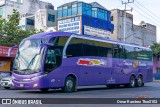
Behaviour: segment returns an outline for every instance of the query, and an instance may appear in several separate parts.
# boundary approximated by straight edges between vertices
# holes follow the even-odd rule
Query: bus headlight
[[[46,74],[44,75],[42,75],[31,78],[31,80],[37,80],[41,78],[46,76]]]

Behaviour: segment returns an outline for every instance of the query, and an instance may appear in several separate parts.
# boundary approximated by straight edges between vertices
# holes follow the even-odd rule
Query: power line
[[[160,28],[160,25],[154,22],[152,21],[154,20],[151,20],[147,17],[139,12],[135,9],[134,9],[137,13],[144,17],[153,23],[159,26]],[[130,5],[127,6],[132,7]]]
[[[157,25],[160,27],[160,24],[157,24],[160,22],[158,21],[159,22],[157,23],[156,22],[152,20],[141,13],[135,9],[134,9],[136,12],[148,20]],[[127,5],[131,8],[132,8],[128,3]],[[122,3],[122,0],[118,0],[121,1]],[[144,12],[144,11],[143,10],[143,12]],[[145,13],[146,13],[146,12],[145,11]],[[148,13],[147,12],[147,14],[148,14]],[[153,16],[152,15],[152,17],[153,17]],[[156,21],[157,21],[157,20],[156,19]]]
[[[156,15],[156,14],[152,12],[141,4],[137,1],[135,0],[136,3],[140,5],[147,10],[147,11],[151,13],[159,19],[160,19],[160,17]]]
[[[159,23],[160,23],[160,21],[158,20],[154,17],[146,12],[141,8],[138,6],[134,4],[134,5],[146,14],[153,18],[153,19]]]

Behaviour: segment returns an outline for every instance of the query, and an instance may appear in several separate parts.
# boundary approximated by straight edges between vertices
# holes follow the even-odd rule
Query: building
[[[47,4],[44,9],[40,9],[36,11],[33,15],[31,14],[27,14],[21,17],[20,20],[19,27],[24,30],[29,30],[34,29],[38,31],[40,30],[44,30],[44,31],[49,28],[52,27],[56,26],[56,22],[57,12],[58,11],[54,10],[54,6],[51,4]]]
[[[15,9],[19,11],[21,15],[21,16],[25,16],[27,14],[34,14],[37,10],[42,9],[44,9],[48,3],[46,2],[45,2],[38,0],[0,0],[0,16],[1,14],[3,18],[6,19],[8,18],[6,17],[10,14],[12,14],[13,9]]]
[[[137,44],[143,46],[149,46],[154,42],[156,42],[156,26],[154,25],[152,25],[148,23],[144,23],[144,22],[139,25],[134,25],[133,22],[133,15],[129,13],[126,13],[126,20],[125,24],[126,26],[125,29],[126,28],[125,32],[126,30],[125,42],[131,43],[133,44]],[[112,39],[122,41],[124,40],[124,12],[123,10],[116,9],[112,9],[114,10],[111,10],[111,21],[114,25],[114,30],[112,34]]]
[[[114,25],[113,25],[110,20],[110,16],[111,12],[96,2],[91,3],[87,3],[80,1],[75,1],[73,2],[67,3],[62,5],[57,8],[58,19],[57,20],[57,29],[60,31],[70,32],[80,34],[84,34],[88,35],[99,36],[107,38],[111,38],[111,31],[112,33],[114,29]]]
[[[34,26],[36,30],[42,30],[46,31],[49,27],[54,27],[58,24],[56,23],[57,21],[56,22],[57,15],[57,11],[53,9],[51,5],[49,5],[46,9],[42,9],[38,10],[35,14],[35,25]]]
[[[33,30],[34,28],[35,23],[34,25],[35,21],[34,22],[35,16],[33,15],[27,15],[29,16],[22,17],[20,18],[19,27],[24,30]]]

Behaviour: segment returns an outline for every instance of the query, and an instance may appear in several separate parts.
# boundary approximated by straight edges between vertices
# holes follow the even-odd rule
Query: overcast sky
[[[144,22],[149,23],[157,26],[157,41],[160,42],[160,0],[134,0],[134,2],[135,3],[131,3],[127,5],[127,9],[131,9],[131,7],[133,7],[133,11],[130,13],[133,14],[134,20],[133,24],[138,24],[142,21],[146,21]],[[93,2],[97,2],[108,9],[108,10],[115,9],[124,9],[124,5],[122,5],[121,1],[127,2],[128,0],[80,0],[85,2],[88,3]],[[54,6],[56,10],[57,8],[57,7],[63,4],[69,2],[74,1],[76,0],[43,0],[41,1],[46,1],[52,3]],[[133,1],[133,0],[129,0],[131,1]]]

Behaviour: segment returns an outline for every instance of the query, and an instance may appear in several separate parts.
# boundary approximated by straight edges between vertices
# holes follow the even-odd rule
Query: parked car
[[[13,87],[12,79],[11,76],[7,76],[9,77],[5,77],[0,80],[0,82],[1,86],[5,88],[5,89],[9,89]]]

